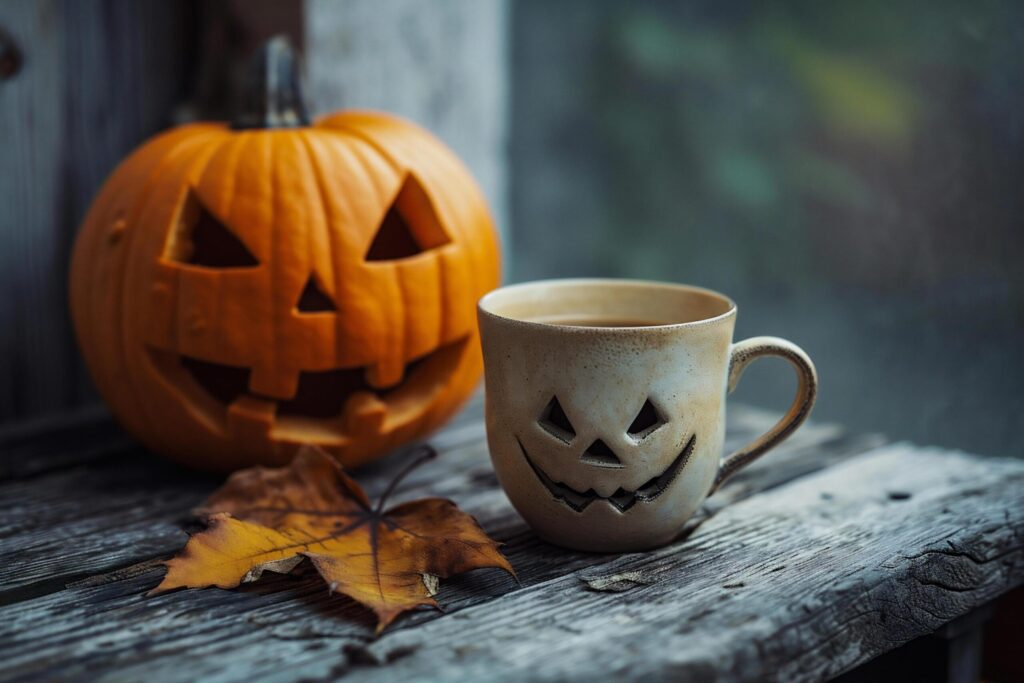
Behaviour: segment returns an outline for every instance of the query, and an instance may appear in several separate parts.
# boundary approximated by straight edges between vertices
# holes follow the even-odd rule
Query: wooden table
[[[851,434],[836,426],[810,423],[779,449],[735,477],[705,505],[683,540],[653,553],[594,556],[561,550],[537,540],[506,502],[487,460],[480,399],[432,440],[443,456],[404,481],[399,498],[439,495],[452,498],[501,541],[522,583],[497,570],[481,570],[443,582],[438,597],[446,612],[423,610],[402,617],[377,640],[367,611],[328,591],[309,570],[267,579],[234,592],[211,589],[145,597],[163,574],[159,562],[184,546],[190,510],[220,483],[164,463],[133,444],[101,413],[21,427],[0,434],[0,680],[330,680],[344,676],[369,681],[432,680],[820,680],[835,676],[937,629],[956,645],[949,677],[970,678],[977,664],[978,625],[996,600],[1024,580],[1024,461],[987,458]],[[732,405],[728,431],[730,448],[764,429],[773,415]],[[401,462],[401,453],[358,474],[371,495],[380,491]]]

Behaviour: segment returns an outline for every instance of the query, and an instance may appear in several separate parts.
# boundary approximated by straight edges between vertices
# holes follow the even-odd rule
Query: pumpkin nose
[[[598,439],[593,442],[586,450],[581,457],[581,462],[599,467],[612,468],[620,468],[624,466],[621,461],[610,448],[602,440]]]

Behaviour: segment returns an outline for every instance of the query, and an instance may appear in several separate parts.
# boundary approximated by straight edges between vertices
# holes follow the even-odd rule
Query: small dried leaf
[[[382,512],[387,492],[373,508],[363,491],[328,454],[318,449],[303,449],[287,468],[253,468],[235,473],[199,510],[209,517],[209,528],[193,536],[180,554],[166,563],[169,572],[151,594],[183,587],[237,587],[240,583],[257,580],[264,571],[288,572],[305,557],[310,559],[332,591],[343,593],[372,609],[378,618],[378,633],[401,613],[421,605],[438,606],[433,598],[439,579],[478,568],[499,568],[515,575],[510,564],[471,516],[461,511],[449,500],[436,498],[420,499]],[[389,487],[389,493],[408,469]]]
[[[423,582],[428,594],[432,597],[436,595],[439,589],[439,578],[435,575],[427,573],[423,573],[422,578]]]
[[[624,592],[640,586],[650,585],[653,581],[646,577],[642,571],[627,571],[621,573],[603,576],[580,577],[588,590],[599,592]]]

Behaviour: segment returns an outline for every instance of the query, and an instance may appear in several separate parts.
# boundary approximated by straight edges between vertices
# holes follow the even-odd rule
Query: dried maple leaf
[[[307,447],[285,468],[256,467],[234,473],[220,490],[214,493],[198,512],[209,515],[209,528],[192,536],[180,555],[166,562],[167,574],[151,594],[182,587],[195,588],[212,586],[231,588],[259,578],[263,571],[288,572],[306,556],[333,590],[345,594],[372,609],[378,618],[377,634],[403,612],[421,605],[438,606],[433,596],[438,579],[474,569],[492,567],[515,573],[498,549],[499,544],[488,537],[471,516],[459,510],[453,502],[438,498],[419,499],[384,511],[384,504],[400,480],[416,466],[434,455],[429,448],[393,481],[374,507],[361,489],[326,452]]]

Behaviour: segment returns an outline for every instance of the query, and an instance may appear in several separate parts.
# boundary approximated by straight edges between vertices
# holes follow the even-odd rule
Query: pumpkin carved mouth
[[[533,462],[522,443],[517,436],[517,441],[525,459],[535,474],[544,486],[556,499],[578,512],[583,512],[592,502],[603,500],[621,512],[625,512],[634,506],[637,502],[648,503],[657,498],[675,480],[686,464],[695,446],[696,435],[692,435],[683,449],[663,472],[653,477],[635,491],[629,491],[620,487],[610,496],[603,496],[591,488],[582,493],[563,483],[555,481]]]
[[[338,415],[342,412],[348,399],[357,392],[363,391],[378,395],[385,395],[395,387],[383,390],[374,387],[365,379],[368,366],[315,372],[300,372],[296,394],[292,399],[281,400],[248,391],[251,372],[249,368],[233,366],[205,361],[181,354],[180,363],[198,385],[208,394],[228,406],[239,398],[247,395],[259,400],[275,402],[278,416],[287,415],[326,418]],[[406,373],[415,372],[416,367],[430,356],[416,360],[406,367]]]
[[[469,340],[464,338],[442,346],[423,356],[414,359],[406,365],[402,380],[387,388],[375,387],[368,378],[372,365],[321,371],[303,371],[299,373],[297,389],[290,399],[273,398],[249,391],[251,368],[210,361],[149,347],[150,357],[164,378],[192,397],[202,394],[204,405],[216,405],[222,418],[235,407],[244,407],[246,412],[271,411],[286,428],[290,419],[308,424],[311,420],[327,423],[337,422],[339,430],[351,421],[375,412],[384,415],[392,408],[400,406],[405,391],[419,393],[431,383],[438,367],[449,367]]]

